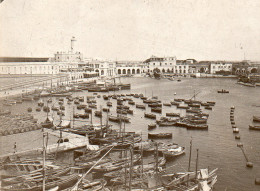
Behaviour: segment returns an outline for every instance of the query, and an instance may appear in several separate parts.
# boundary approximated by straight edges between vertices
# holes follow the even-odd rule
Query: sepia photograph
[[[260,0],[63,0],[0,0],[0,190],[5,191],[247,191],[260,191]]]

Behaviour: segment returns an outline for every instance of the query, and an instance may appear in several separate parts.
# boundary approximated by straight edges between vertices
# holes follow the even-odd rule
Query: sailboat
[[[54,126],[53,121],[54,120],[50,117],[49,116],[49,112],[47,109],[47,116],[45,121],[41,123],[41,126],[44,128],[52,128]]]

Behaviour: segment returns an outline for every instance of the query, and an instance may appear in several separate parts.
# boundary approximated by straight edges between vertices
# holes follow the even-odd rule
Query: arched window
[[[104,75],[104,70],[101,70],[101,75]]]
[[[126,74],[126,70],[124,68],[123,70],[123,74]]]
[[[121,74],[121,69],[118,69],[118,74]]]
[[[162,72],[165,73],[165,69],[162,69]]]
[[[135,69],[132,69],[132,74],[135,74]]]
[[[127,71],[127,74],[131,74],[131,70],[129,68]]]
[[[140,74],[140,69],[137,69],[137,74]],[[144,72],[144,71],[143,70],[143,72]]]

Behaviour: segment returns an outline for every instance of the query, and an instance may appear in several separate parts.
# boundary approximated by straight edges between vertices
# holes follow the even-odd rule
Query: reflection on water
[[[216,185],[216,190],[230,190],[234,191],[241,190],[258,190],[259,186],[254,185],[254,179],[260,176],[260,132],[252,131],[248,131],[248,126],[252,121],[252,115],[260,115],[260,109],[251,105],[259,105],[260,101],[260,87],[253,88],[242,86],[235,83],[234,79],[184,79],[180,82],[174,81],[170,81],[166,79],[158,80],[147,78],[122,78],[121,83],[132,83],[132,90],[124,90],[115,93],[123,94],[132,93],[142,93],[146,96],[157,96],[163,102],[168,102],[176,98],[182,98],[189,99],[193,97],[195,92],[196,100],[207,101],[215,101],[216,103],[212,111],[204,111],[210,114],[208,121],[209,128],[208,131],[190,131],[185,128],[175,127],[158,127],[152,132],[172,132],[173,136],[172,140],[160,140],[166,142],[175,142],[187,148],[186,155],[181,156],[169,164],[172,171],[185,171],[188,167],[189,147],[191,136],[193,140],[192,169],[195,169],[196,148],[199,148],[199,167],[204,168],[209,167],[210,169],[219,168],[218,173],[218,181]],[[144,110],[135,109],[135,106],[129,105],[134,110],[134,114],[129,116],[132,122],[126,125],[126,130],[138,132],[142,133],[144,139],[147,139],[147,125],[151,123],[151,119],[144,118]],[[238,140],[235,140],[232,130],[229,118],[230,107],[235,105],[235,122],[240,131],[241,141],[244,145],[245,151],[255,166],[251,169],[247,169],[245,159],[241,151],[237,146]],[[35,111],[37,103],[26,102],[20,105],[16,105],[12,107],[12,112],[15,113],[27,112],[28,106],[33,107],[33,114],[42,122],[45,118],[47,113]],[[74,104],[66,106],[64,119],[72,119],[73,110],[77,113],[83,113],[83,109],[78,111]],[[164,106],[162,114],[155,114],[158,116],[165,116],[165,112],[179,112],[183,117],[186,111],[176,108],[175,106],[167,107]],[[106,107],[105,102],[102,98],[96,98],[99,111],[100,106]],[[94,93],[82,92],[74,92],[73,96],[82,95],[86,96]],[[224,89],[229,90],[230,94],[217,94],[218,89]],[[113,105],[111,113],[116,115],[116,102],[112,98]],[[90,119],[82,121],[75,121],[75,126],[90,122]],[[59,123],[59,118],[56,113],[49,113],[54,117],[55,123]],[[9,139],[19,139],[22,135],[9,136]],[[93,123],[100,123],[100,119],[93,116]],[[0,138],[2,146],[6,141],[7,137]],[[142,99],[133,98],[136,103],[142,103]],[[36,137],[37,132],[30,132],[30,136]],[[118,124],[112,123],[114,129],[119,128]],[[56,98],[53,98],[53,104],[58,105]],[[150,108],[146,107],[146,112],[150,112]],[[106,114],[102,122],[106,123]],[[23,136],[23,142],[29,141]],[[5,146],[12,148],[12,145]],[[106,93],[98,93],[102,95]]]

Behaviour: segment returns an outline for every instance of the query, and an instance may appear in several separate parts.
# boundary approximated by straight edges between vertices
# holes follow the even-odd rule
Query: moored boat
[[[253,116],[253,121],[256,122],[260,122],[260,116]]]
[[[151,113],[144,113],[144,117],[152,119],[156,119],[156,115]]]
[[[176,148],[171,148],[164,151],[162,151],[163,155],[167,158],[173,158],[177,156],[181,155],[185,153],[185,147],[183,147],[176,145]]]
[[[167,138],[172,138],[172,133],[148,133],[148,138],[156,139],[156,138],[160,139]]]
[[[249,124],[249,129],[252,130],[260,130],[260,126],[250,125]]]

